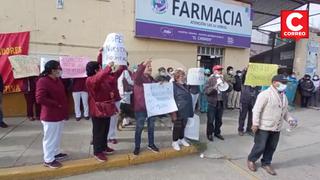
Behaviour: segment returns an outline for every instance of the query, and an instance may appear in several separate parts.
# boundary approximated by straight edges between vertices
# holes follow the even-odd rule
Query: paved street
[[[134,180],[181,179],[185,180],[220,179],[276,179],[291,180],[302,179],[315,180],[320,179],[320,140],[319,136],[320,126],[320,112],[315,110],[303,110],[299,109],[291,113],[299,119],[300,126],[292,132],[286,132],[286,124],[281,135],[281,139],[274,158],[273,164],[279,176],[273,177],[267,174],[263,169],[259,168],[257,173],[252,173],[247,170],[246,165],[246,157],[251,148],[253,138],[249,136],[239,137],[236,133],[236,129],[237,123],[236,119],[237,113],[234,111],[225,113],[223,131],[226,138],[223,142],[215,139],[214,143],[209,143],[207,151],[204,152],[206,158],[201,158],[197,155],[176,159],[141,165],[133,167],[103,171],[77,176],[62,178],[65,180],[88,179],[127,179]],[[204,129],[204,124],[202,124],[202,132]],[[202,141],[206,141],[202,135]]]

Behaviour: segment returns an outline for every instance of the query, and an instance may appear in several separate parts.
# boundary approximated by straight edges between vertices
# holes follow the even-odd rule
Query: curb
[[[196,153],[199,152],[195,146],[190,146],[192,147],[183,148],[178,152],[171,148],[167,148],[161,149],[159,153],[147,152],[141,152],[139,156],[135,156],[132,154],[125,154],[108,156],[108,161],[103,163],[99,162],[93,158],[78,160],[69,161],[63,162],[63,167],[58,169],[53,169],[47,168],[42,165],[36,165],[10,168],[6,168],[0,169],[0,180],[14,180],[45,179],[49,179],[68,176],[76,175],[95,171],[129,166],[152,162],[180,157]]]

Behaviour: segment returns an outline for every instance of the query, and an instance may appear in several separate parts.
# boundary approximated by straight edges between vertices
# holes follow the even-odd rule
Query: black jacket
[[[239,91],[237,92],[241,91],[242,82],[242,78],[240,76],[236,75],[235,78],[236,82],[233,86],[234,91]]]
[[[186,86],[184,85],[179,84],[175,82],[173,82],[174,98],[178,108],[177,117],[179,119],[186,119],[193,116],[194,115],[192,103],[192,98],[190,93]]]
[[[307,80],[303,79],[299,81],[299,85],[300,91],[302,96],[309,97],[311,97],[314,89],[315,87],[312,81],[311,80]]]
[[[244,85],[241,92],[240,103],[247,104],[252,104],[250,105],[254,106],[257,96],[259,93],[259,89],[258,87],[254,87],[254,88],[250,86]]]
[[[2,75],[0,73],[0,92],[3,93],[4,87],[3,78],[2,80]]]

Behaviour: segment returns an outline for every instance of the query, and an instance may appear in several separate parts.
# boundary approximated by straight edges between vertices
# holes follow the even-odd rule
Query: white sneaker
[[[179,142],[178,141],[174,141],[173,143],[172,141],[172,146],[174,150],[179,151],[181,150],[179,144]]]
[[[179,140],[179,144],[185,146],[185,147],[189,147],[190,145],[184,138]]]

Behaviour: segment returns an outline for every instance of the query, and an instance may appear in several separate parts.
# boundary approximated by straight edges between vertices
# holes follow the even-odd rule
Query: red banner
[[[20,32],[18,33],[17,33],[0,34],[0,72],[2,76],[4,83],[5,87],[4,88],[4,93],[7,93],[20,92],[19,84],[21,83],[21,80],[15,80],[13,74],[11,65],[9,60],[8,57],[14,55],[27,55],[29,50],[29,46],[30,32]]]

